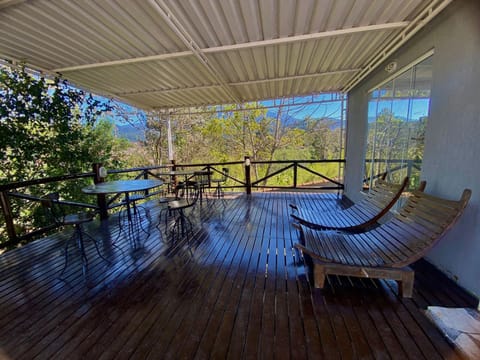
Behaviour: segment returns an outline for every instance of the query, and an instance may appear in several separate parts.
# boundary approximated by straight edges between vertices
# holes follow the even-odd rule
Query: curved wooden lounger
[[[289,204],[295,211],[290,215],[300,224],[315,229],[323,230],[334,229],[339,229],[347,231],[364,231],[374,224],[389,211],[401,195],[408,183],[408,176],[400,184],[387,182],[383,179],[379,179],[375,187],[371,189],[368,195],[361,201],[344,210],[337,211],[315,212],[300,208],[293,204]],[[418,189],[423,191],[426,183],[423,181]]]
[[[305,226],[300,226],[302,243],[294,246],[313,259],[315,287],[323,288],[326,275],[330,274],[360,277],[385,278],[397,280],[399,286],[399,290],[405,297],[411,297],[413,292],[414,272],[408,266],[425,255],[455,223],[462,213],[471,196],[471,190],[465,189],[459,201],[448,200],[433,196],[417,190],[412,193],[404,207],[388,222],[366,232],[353,234],[330,231],[318,231]]]

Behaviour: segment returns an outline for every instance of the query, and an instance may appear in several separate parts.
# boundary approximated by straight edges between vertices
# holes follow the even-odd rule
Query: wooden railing
[[[344,160],[288,160],[284,161],[252,161],[251,165],[281,165],[282,167],[262,177],[251,182],[250,187],[258,189],[262,188],[267,189],[277,188],[286,189],[299,189],[322,190],[343,190],[343,184],[337,179],[324,175],[317,171],[307,166],[309,164],[335,164],[339,165],[344,163]],[[288,172],[288,171],[292,171],[292,184],[286,185],[268,184],[267,180],[272,179],[281,174]],[[312,174],[317,178],[321,179],[321,182],[316,181],[309,184],[298,184],[298,176],[299,170],[303,170],[307,173]]]
[[[388,180],[400,182],[405,176],[408,176],[410,180],[409,184],[409,188],[414,189],[418,187],[420,183],[420,174],[422,161],[420,160],[373,159],[375,160],[366,160],[365,163],[366,167],[363,182],[364,189],[367,189],[372,186],[372,182],[381,177],[384,173],[388,173]],[[376,169],[374,175],[370,175],[372,168]]]
[[[227,180],[221,187],[228,189],[243,189],[249,195],[253,190],[278,188],[282,189],[343,190],[343,185],[340,181],[325,175],[313,168],[316,164],[321,166],[328,163],[343,164],[345,160],[299,160],[277,161],[252,161],[249,157],[245,157],[244,161],[196,164],[178,164],[174,163],[167,165],[115,170],[108,170],[108,179],[131,178],[159,178],[158,174],[167,170],[186,169],[210,171],[212,177],[224,175],[221,169],[226,167],[237,169],[226,174]],[[75,194],[75,198],[81,200],[60,201],[65,205],[93,210],[98,212],[102,218],[107,217],[109,212],[122,204],[118,200],[120,194],[107,199],[105,195],[97,195],[96,199],[90,195],[81,194],[80,188],[90,184],[104,181],[99,174],[100,164],[93,164],[93,172],[52,177],[5,184],[0,185],[0,206],[4,222],[3,233],[7,235],[8,240],[0,242],[0,247],[12,246],[29,240],[53,229],[52,224],[41,228],[30,228],[26,233],[20,234],[15,224],[15,213],[12,209],[12,201],[17,201],[16,207],[21,200],[28,202],[30,206],[39,205],[41,197],[52,191],[58,191],[59,185],[71,181],[77,181],[78,190]],[[299,170],[312,175],[315,180],[308,184],[301,184],[299,180]],[[275,179],[282,174],[292,181],[289,185],[279,184]],[[155,195],[159,192],[146,192],[147,197]],[[176,185],[177,179],[173,176],[172,181]],[[95,199],[95,203],[87,203],[91,199]],[[262,171],[269,174],[258,176]],[[207,186],[212,189],[212,183]],[[319,185],[319,179],[323,182]]]
[[[85,186],[104,181],[100,176],[99,171],[101,164],[94,164],[92,172],[77,174],[58,176],[4,184],[0,184],[0,204],[1,212],[4,222],[2,232],[7,235],[8,240],[4,240],[4,234],[0,242],[0,247],[6,247],[15,245],[24,242],[41,235],[54,228],[51,224],[44,227],[31,229],[27,233],[19,234],[15,223],[15,216],[12,206],[12,200],[24,200],[30,204],[34,203],[39,205],[42,197],[49,192],[58,191],[59,184],[64,184],[68,182],[77,181],[78,188],[76,192],[77,197],[81,199],[95,199],[90,195],[85,195],[81,193],[80,189]],[[103,217],[108,216],[108,211],[121,205],[121,203],[116,201],[120,195],[114,196],[107,201],[105,195],[97,195],[95,203],[89,203],[85,201],[60,201],[61,204],[73,207],[77,207],[97,211]],[[130,174],[130,178],[148,178],[154,171],[169,168],[169,166],[155,166],[117,170],[108,170],[108,177],[118,178],[122,177],[126,174]],[[150,193],[146,196],[152,196],[157,193]]]
[[[306,165],[315,165],[335,164],[337,169],[340,164],[344,164],[346,160],[293,160],[271,161],[253,161],[249,157],[245,157],[244,161],[198,164],[174,164],[173,167],[179,169],[187,169],[192,168],[209,171],[214,177],[216,174],[223,175],[221,169],[225,167],[238,166],[243,167],[243,171],[237,171],[243,178],[236,176],[231,171],[227,176],[227,184],[223,185],[224,188],[235,189],[245,189],[246,193],[251,193],[252,190],[267,189],[299,189],[322,190],[343,190],[343,184],[339,180],[325,175]],[[256,172],[265,171],[265,168],[255,172],[255,168],[270,165],[280,165],[281,169],[276,169],[261,177],[255,175]],[[299,170],[303,170],[306,173],[313,175],[314,180],[307,184],[299,182]],[[290,170],[292,175],[288,177],[292,182],[286,185],[275,182],[275,177],[289,172]],[[273,180],[270,184],[267,180]]]

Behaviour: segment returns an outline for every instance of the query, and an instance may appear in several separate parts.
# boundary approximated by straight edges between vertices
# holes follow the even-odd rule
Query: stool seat
[[[49,220],[53,222],[58,226],[73,226],[74,230],[72,236],[65,241],[65,247],[64,252],[65,262],[62,275],[68,264],[68,249],[70,242],[76,243],[79,250],[82,262],[82,267],[83,275],[86,276],[88,265],[88,261],[84,244],[84,237],[86,237],[93,242],[99,256],[103,259],[108,262],[101,254],[96,240],[84,230],[82,224],[93,221],[95,213],[87,212],[82,212],[66,214],[64,212],[64,207],[60,200],[59,193],[55,192],[47,195],[42,198],[41,203]]]
[[[78,213],[65,215],[61,221],[63,225],[73,225],[82,224],[88,222],[93,221],[95,214],[88,213],[84,212],[80,212],[82,213]]]
[[[174,216],[174,220],[172,228],[172,238],[174,239],[176,234],[177,238],[179,235],[184,236],[188,231],[193,232],[193,225],[190,219],[185,212],[186,209],[194,207],[199,197],[199,194],[201,190],[199,186],[195,183],[195,185],[187,187],[185,197],[173,200],[169,202],[167,208],[168,212]]]

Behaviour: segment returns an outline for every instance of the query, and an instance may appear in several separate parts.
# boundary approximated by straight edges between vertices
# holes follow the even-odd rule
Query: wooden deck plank
[[[262,326],[264,304],[265,276],[266,269],[268,262],[268,240],[263,236],[264,232],[266,217],[264,216],[258,216],[259,226],[256,231],[256,237],[260,237],[261,241],[257,250],[257,269],[254,282],[255,284],[253,291],[247,331],[242,357],[249,358],[258,358],[258,353],[259,349]],[[262,215],[267,210],[263,207]]]
[[[321,350],[319,341],[316,342],[316,347],[309,347],[306,336],[307,332],[304,322],[304,317],[302,305],[302,301],[299,283],[299,277],[304,276],[305,271],[300,254],[293,246],[298,239],[298,231],[288,223],[284,222],[284,231],[286,271],[287,307],[289,323],[290,352],[293,359],[319,358],[321,354]],[[292,202],[296,199],[290,194],[286,194],[285,202]],[[285,216],[288,216],[289,210],[287,207],[283,207]],[[303,333],[303,337],[298,335]],[[318,335],[318,331],[315,333]]]
[[[119,236],[118,222],[113,216],[107,224],[94,221],[89,228],[101,245],[101,249],[111,263],[99,259],[93,244],[87,244],[89,270],[87,280],[83,277],[78,256],[73,256],[61,282],[58,278],[63,267],[63,235],[54,235],[0,255],[0,334],[2,356],[9,358],[123,359],[130,358],[289,358],[296,359],[341,358],[461,358],[422,312],[430,305],[469,307],[476,306],[473,298],[422,260],[416,266],[415,292],[412,299],[398,298],[395,282],[329,276],[325,290],[314,289],[309,269],[293,246],[298,240],[298,231],[291,226],[289,202],[312,211],[324,211],[345,206],[335,194],[270,192],[254,194],[221,201],[204,202],[194,213],[195,231],[190,243],[180,241],[174,246],[167,241],[163,221],[159,232],[155,227],[159,210],[154,202],[147,203],[152,220],[150,237],[142,236],[140,250],[132,253],[131,244],[121,237],[112,248],[111,243]],[[333,241],[329,251],[343,251]]]
[[[244,290],[244,286],[248,273],[249,266],[245,266],[244,271],[239,271],[235,280],[231,285],[231,293],[229,297],[228,306],[225,306],[222,319],[218,327],[217,335],[215,337],[215,341],[210,352],[209,357],[218,359],[227,358],[228,353],[231,342],[243,345],[236,336],[234,338],[234,328],[237,322],[245,323],[245,312],[241,312],[243,303],[242,302],[242,294]],[[244,257],[252,250],[255,243],[255,239],[250,238],[249,241],[250,244],[245,251]],[[245,257],[245,262],[250,266],[250,262]],[[241,352],[235,352],[236,356]],[[231,354],[232,358],[235,355]]]
[[[432,344],[429,338],[422,328],[418,321],[421,320],[419,316],[416,316],[410,312],[411,308],[412,299],[402,299],[401,305],[398,305],[398,298],[387,297],[392,307],[396,307],[395,308],[398,315],[404,325],[408,330],[411,337],[415,339],[415,341],[418,345],[421,352],[426,359],[442,359],[441,353],[439,353]],[[390,287],[391,291],[392,286],[396,287],[396,283],[394,286],[390,280],[389,282],[381,282],[386,286]]]
[[[182,339],[187,335],[186,331],[197,331],[198,326],[188,326],[184,322],[193,319],[199,319],[199,314],[209,313],[205,308],[210,300],[209,296],[216,296],[218,289],[221,289],[220,272],[216,271],[212,264],[220,266],[231,259],[229,255],[233,243],[219,242],[220,236],[213,240],[218,241],[215,246],[220,251],[207,253],[207,249],[201,245],[195,250],[204,252],[204,257],[200,256],[200,265],[195,261],[191,262],[192,268],[177,269],[180,288],[185,288],[180,295],[174,286],[172,296],[171,309],[163,309],[164,316],[159,318],[151,317],[155,320],[148,332],[141,332],[142,336],[136,336],[134,340],[140,343],[136,346],[130,346],[134,351],[134,357],[142,358],[149,357],[156,358],[159,353],[169,354],[166,350],[171,342],[177,339]],[[194,343],[187,343],[183,350],[195,351]],[[127,357],[130,352],[123,349],[121,355]],[[158,304],[158,310],[162,310],[162,304]],[[167,336],[161,336],[164,332]],[[159,337],[163,341],[158,341]]]
[[[255,236],[255,241],[254,246],[249,250],[251,251],[250,258],[248,262],[246,276],[245,280],[241,286],[242,290],[241,298],[240,298],[232,331],[227,356],[229,358],[239,358],[243,353],[248,332],[249,320],[252,309],[252,301],[257,279],[259,259],[258,255],[261,250],[261,244],[262,238]],[[258,218],[261,216],[257,211],[250,214],[253,218]]]
[[[57,352],[61,352],[76,351],[76,344],[80,342],[83,338],[82,335],[88,335],[85,331],[81,332],[82,328],[91,328],[92,322],[95,324],[101,318],[107,314],[104,313],[98,314],[87,312],[79,314],[73,313],[63,319],[59,326],[63,329],[55,339],[51,339],[48,345],[46,339],[43,339],[42,343],[45,343],[46,347],[42,352],[49,355],[52,351],[52,355]],[[145,261],[141,262],[144,267],[154,260],[154,256],[145,256]],[[107,298],[99,297],[95,299],[99,302],[98,307],[107,305],[103,302],[109,299]],[[62,348],[59,346],[63,342],[67,343],[71,346]],[[27,354],[28,356],[33,355],[34,348]],[[160,251],[150,253],[153,254],[160,254]],[[138,267],[134,270],[139,271],[142,269]],[[118,276],[119,274],[116,270],[114,275]],[[126,263],[130,266],[133,266],[133,263]],[[135,297],[129,299],[135,301]],[[156,246],[152,249],[155,250]]]
[[[382,339],[383,334],[379,332],[368,312],[368,305],[363,298],[355,293],[348,296],[349,301],[352,308],[358,321],[362,331],[369,346],[371,354],[375,359],[389,359],[390,357],[389,353]],[[362,288],[360,292],[365,291]]]
[[[233,254],[235,259],[228,266],[228,270],[224,272],[224,275],[220,284],[221,290],[218,292],[214,302],[212,302],[211,307],[204,308],[209,316],[204,324],[194,328],[202,329],[198,335],[199,343],[194,353],[196,357],[205,358],[209,358],[218,337],[220,345],[223,345],[222,341],[229,340],[229,335],[231,323],[227,320],[223,322],[224,317],[227,313],[227,318],[234,318],[233,313],[238,303],[237,296],[232,294],[235,283],[241,283],[243,275],[241,268],[243,257],[247,251],[245,251],[245,247],[249,248],[255,239],[250,238],[244,239],[245,242],[241,250],[238,246],[237,252]],[[223,353],[227,350],[218,348],[218,353]],[[222,322],[228,329],[221,329]]]
[[[277,202],[277,214],[276,219],[280,220],[274,224],[276,231],[275,237],[276,243],[276,265],[275,276],[276,280],[275,285],[276,292],[275,299],[275,312],[274,316],[275,324],[275,337],[274,358],[288,358],[295,357],[290,350],[294,348],[291,344],[290,321],[291,318],[288,310],[288,294],[290,290],[288,287],[288,267],[287,248],[291,243],[289,238],[290,230],[282,219],[289,215],[287,209],[281,202]]]

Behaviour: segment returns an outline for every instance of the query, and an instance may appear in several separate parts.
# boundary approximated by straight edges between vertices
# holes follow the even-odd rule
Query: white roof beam
[[[163,54],[151,56],[141,57],[126,59],[110,61],[106,62],[81,65],[62,68],[53,69],[52,71],[61,73],[74,71],[81,70],[93,69],[97,68],[123,65],[154,61],[159,61],[188,56],[192,56],[194,52],[190,51],[182,51],[180,52]]]
[[[280,81],[295,80],[307,78],[313,78],[327,76],[332,75],[336,75],[348,73],[361,71],[363,69],[348,69],[344,70],[332,71],[327,72],[312,74],[307,74],[290,76],[274,78],[258,80],[253,80],[238,82],[234,82],[226,83],[230,86],[239,86],[255,84],[275,82]],[[170,89],[164,89],[152,90],[129,92],[116,93],[115,96],[122,96],[137,95],[151,93],[166,93],[182,91],[189,90],[200,90],[218,88],[222,85],[204,85],[206,86],[185,87]]]
[[[144,94],[165,94],[185,91],[192,90],[206,90],[210,89],[221,88],[221,84],[216,84],[212,85],[208,85],[188,87],[183,87],[167,89],[157,89],[141,91],[125,92],[117,93],[114,95],[121,96],[141,95]]]
[[[247,49],[292,43],[296,42],[348,35],[364,32],[388,30],[392,29],[404,28],[408,26],[410,22],[397,22],[391,23],[356,27],[352,28],[328,31],[282,38],[256,41],[238,44],[198,49],[203,54],[208,54]],[[144,62],[153,61],[158,61],[194,55],[192,50],[173,53],[126,59],[99,63],[95,63],[54,69],[51,71],[58,72],[64,72],[120,65]]]
[[[215,48],[204,49],[203,51],[206,53],[224,51],[230,51],[275,45],[279,45],[296,42],[320,39],[325,38],[342,36],[365,32],[403,28],[408,26],[409,22],[399,22],[365,26],[353,27],[352,28],[335,30],[286,37],[274,39],[255,41],[239,44],[228,45]]]
[[[276,81],[299,80],[297,79],[313,78],[341,74],[361,71],[361,69],[347,69],[345,70],[331,71],[313,74],[309,74],[297,75],[282,77],[267,79],[238,82],[234,83],[230,83],[231,86],[238,86],[254,84],[274,82]]]

